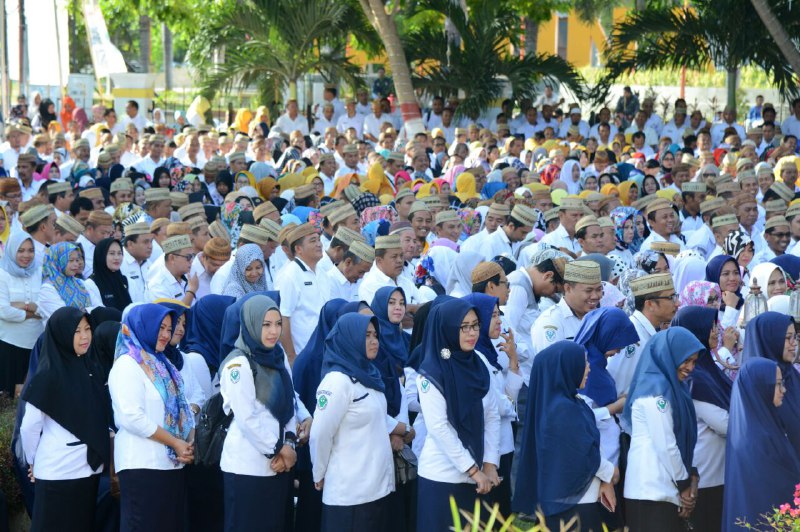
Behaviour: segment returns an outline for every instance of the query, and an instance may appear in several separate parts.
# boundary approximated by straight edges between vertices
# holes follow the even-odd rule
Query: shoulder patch
[[[630,358],[635,354],[636,350],[636,344],[632,344],[628,346],[627,347],[625,353],[626,358]]]
[[[317,409],[320,410],[324,410],[327,406],[329,401],[326,395],[321,395],[318,397],[317,404]]]
[[[230,379],[233,384],[239,383],[241,376],[239,369],[233,369],[230,373]]]
[[[663,413],[665,413],[667,404],[666,400],[661,396],[657,397],[656,398],[656,405],[659,411]]]
[[[548,342],[553,342],[555,338],[557,329],[554,327],[545,327],[545,337]]]
[[[430,387],[430,382],[425,378],[423,378],[420,383],[420,386],[423,392],[423,393],[427,393],[429,391]]]

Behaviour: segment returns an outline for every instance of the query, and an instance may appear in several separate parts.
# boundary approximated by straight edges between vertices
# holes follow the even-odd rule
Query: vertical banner
[[[127,72],[127,68],[121,53],[111,41],[108,32],[104,17],[97,0],[83,0],[83,10],[87,32],[89,39],[92,59],[96,78],[107,77],[111,74]]]

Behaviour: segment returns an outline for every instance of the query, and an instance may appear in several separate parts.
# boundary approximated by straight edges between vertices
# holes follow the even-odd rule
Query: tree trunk
[[[738,69],[733,68],[727,70],[727,78],[726,82],[727,96],[727,101],[725,105],[726,107],[730,107],[736,110],[736,93],[738,82]]]
[[[647,4],[646,0],[636,0],[635,3],[635,7],[636,11],[641,11],[645,10],[647,6],[646,4]]]
[[[150,72],[151,42],[151,21],[149,16],[145,15],[140,15],[139,20],[140,59],[140,61],[142,72]]]
[[[529,55],[534,55],[537,53],[538,45],[538,37],[539,23],[528,17],[524,17],[524,34],[525,44],[524,48],[526,57]]]
[[[412,84],[410,69],[402,46],[395,21],[391,15],[387,13],[382,0],[358,0],[361,6],[370,22],[381,37],[387,53],[397,95],[399,101],[407,137],[412,139],[415,134],[424,130],[420,110]]]
[[[173,87],[173,44],[171,31],[166,23],[162,23],[163,56],[165,90],[170,91]]]
[[[791,65],[796,75],[800,75],[800,53],[781,23],[772,11],[767,0],[750,0],[753,6],[787,62]]]

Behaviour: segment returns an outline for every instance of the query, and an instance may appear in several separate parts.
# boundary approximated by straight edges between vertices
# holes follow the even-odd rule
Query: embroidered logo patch
[[[634,344],[630,344],[632,345],[627,346],[625,354],[626,358],[630,358],[634,355],[636,350],[636,346]]]
[[[329,402],[329,401],[325,395],[320,395],[317,402],[317,408],[320,410],[324,410],[327,406]]]
[[[666,407],[667,403],[665,399],[663,397],[659,397],[656,401],[656,405],[659,411],[663,413],[666,411]]]
[[[555,339],[556,334],[556,330],[552,328],[547,328],[545,332],[546,341],[551,342]]]
[[[240,372],[238,369],[233,369],[230,373],[230,379],[233,384],[235,384],[239,382],[241,377]]]
[[[429,391],[430,387],[430,382],[426,379],[422,379],[421,382],[421,388],[423,392],[423,393],[427,393]]]

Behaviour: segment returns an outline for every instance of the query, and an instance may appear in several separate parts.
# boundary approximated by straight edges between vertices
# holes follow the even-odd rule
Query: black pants
[[[381,531],[386,530],[387,521],[393,517],[388,514],[393,510],[387,503],[388,496],[371,502],[350,506],[333,506],[323,504],[321,532],[354,532]]]
[[[697,532],[719,532],[722,528],[722,521],[724,490],[724,485],[699,489],[696,507],[691,515],[690,520]]]
[[[37,479],[34,484],[35,494],[31,532],[37,532],[61,531],[66,532],[84,532],[93,529],[97,497],[99,474],[84,478],[67,480],[47,480]]]
[[[417,532],[442,532],[450,530],[453,525],[453,521],[450,503],[450,496],[454,497],[458,508],[473,512],[476,498],[483,501],[483,497],[476,493],[476,485],[469,483],[447,483],[434,481],[418,476]],[[481,515],[485,516],[487,513],[481,502]]]
[[[500,456],[500,463],[498,469],[498,476],[504,478],[499,486],[492,489],[485,497],[487,503],[492,507],[495,503],[499,504],[500,514],[504,517],[509,517],[511,514],[511,470],[514,453],[512,452]]]
[[[120,490],[121,532],[172,532],[184,530],[185,520],[186,478],[184,469],[164,470],[142,469],[132,469],[119,471]]]
[[[218,465],[213,467],[195,464],[185,466],[186,473],[187,491],[186,530],[190,532],[219,532],[223,530],[224,524],[224,494],[222,473]]]
[[[319,532],[321,526],[322,502],[322,492],[317,490],[314,485],[312,470],[297,470],[295,473],[299,486],[297,492],[297,504],[295,512],[294,532]]]
[[[546,524],[549,529],[553,531],[558,531],[562,530],[572,532],[603,532],[603,524],[608,524],[608,519],[612,514],[608,513],[599,503],[589,503],[585,504],[579,504],[569,510],[553,515],[546,517]],[[572,522],[571,526],[566,526]],[[565,528],[560,527],[563,524]]]
[[[660,502],[632,499],[625,499],[627,520],[626,524],[631,532],[682,532],[685,528],[684,520],[678,516],[678,507],[674,504],[667,502]]]
[[[283,473],[268,477],[241,475],[223,472],[225,509],[225,532],[284,532],[286,512],[286,502],[289,495],[289,489],[293,476],[289,473]]]

